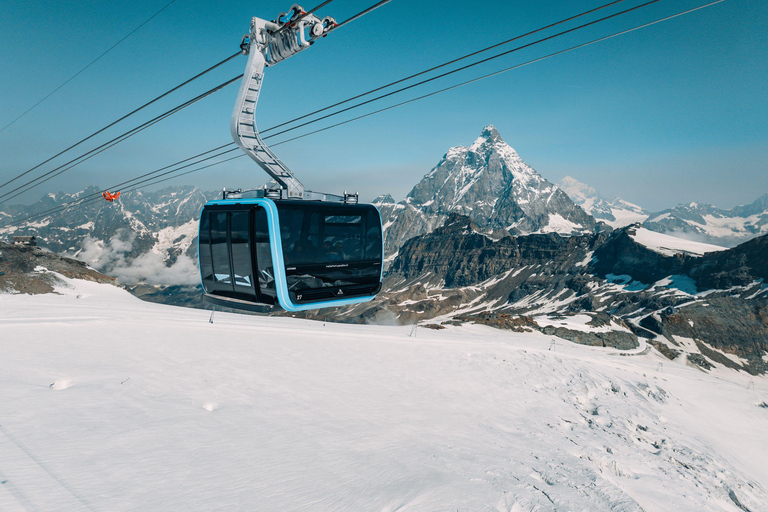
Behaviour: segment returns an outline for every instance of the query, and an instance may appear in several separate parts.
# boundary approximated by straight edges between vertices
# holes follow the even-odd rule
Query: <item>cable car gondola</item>
[[[286,15],[281,14],[274,23],[253,17],[250,31],[240,46],[249,57],[230,125],[233,140],[278,183],[278,188],[244,191],[223,191],[222,199],[207,202],[200,215],[198,257],[201,280],[207,302],[232,308],[264,312],[280,307],[290,312],[351,304],[370,300],[380,291],[383,266],[382,227],[379,211],[372,205],[359,204],[357,194],[335,195],[306,191],[301,183],[261,140],[253,117],[264,74],[264,67],[274,65],[306,48],[337,25],[332,18],[319,18],[294,4],[287,21],[281,21]]]
[[[234,199],[208,202],[200,216],[199,259],[206,299],[216,304],[258,311],[266,311],[278,304],[289,312],[350,304],[372,298],[380,289],[382,264],[381,223],[378,211],[371,205],[341,205],[317,201],[273,200],[268,198]]]

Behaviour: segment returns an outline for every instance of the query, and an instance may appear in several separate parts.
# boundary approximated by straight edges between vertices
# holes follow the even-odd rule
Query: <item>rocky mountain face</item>
[[[752,238],[768,233],[768,193],[750,204],[733,208],[729,210],[719,209],[709,204],[699,203],[682,204],[673,208],[651,214],[644,223],[647,228],[654,231],[667,233],[684,238],[731,247]]]
[[[44,218],[11,227],[0,227],[0,237],[9,239],[14,235],[33,235],[37,237],[38,245],[56,253],[80,259],[96,269],[113,276],[128,284],[142,283],[174,285],[194,285],[198,283],[197,270],[197,222],[201,208],[208,198],[216,197],[217,193],[204,193],[194,187],[168,187],[151,193],[138,190],[122,195],[119,201],[108,203],[100,198],[96,201],[73,207]],[[9,207],[0,212],[0,226],[6,223],[2,220],[15,221],[98,192],[95,186],[75,194],[49,194],[33,205]]]
[[[376,203],[382,214],[385,230],[385,254],[391,262],[403,242],[412,237],[431,231],[442,224],[453,213],[470,216],[479,228],[489,233],[502,230],[518,234],[555,232],[565,234],[593,232],[596,226],[595,219],[579,207],[560,189],[545,179],[523,161],[517,153],[503,141],[497,130],[492,126],[487,126],[472,145],[451,148],[440,161],[411,191],[403,201],[395,203],[390,196],[381,196]]]
[[[573,201],[596,219],[605,223],[614,228],[620,228],[634,223],[641,222],[648,218],[648,212],[641,207],[617,197],[604,199],[597,190],[586,184],[580,182],[574,178],[567,176],[557,183],[558,187],[564,191]]]
[[[339,316],[349,321],[413,323],[471,321],[513,329],[536,330],[580,342],[628,348],[647,341],[672,358],[683,355],[699,366],[720,364],[760,374],[768,370],[768,254],[768,236],[759,237],[732,249],[698,255],[686,250],[673,254],[648,246],[638,234],[639,224],[610,232],[564,237],[553,233],[495,237],[485,234],[470,218],[453,214],[441,228],[406,241],[385,280],[385,291],[373,302],[338,311]],[[583,325],[574,328],[572,318],[583,317]]]
[[[83,262],[73,259],[60,256],[49,251],[38,247],[4,243],[0,242],[0,293],[21,294],[34,294],[55,293],[56,289],[66,285],[60,276],[72,279],[80,279],[94,282],[111,284],[117,286],[123,286],[116,279],[102,274],[90,268]]]

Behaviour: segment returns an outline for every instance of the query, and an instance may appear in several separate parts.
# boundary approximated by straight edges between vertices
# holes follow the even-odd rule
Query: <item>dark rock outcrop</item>
[[[72,279],[80,279],[100,283],[104,283],[122,287],[116,279],[102,274],[90,268],[83,262],[73,259],[59,256],[42,248],[22,245],[0,243],[0,293],[13,293],[34,294],[55,293],[55,288],[61,281],[56,274]]]

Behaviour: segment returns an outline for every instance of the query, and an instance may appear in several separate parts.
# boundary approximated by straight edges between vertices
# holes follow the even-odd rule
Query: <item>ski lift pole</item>
[[[306,12],[298,5],[294,4],[288,13],[281,13],[275,21],[267,21],[256,17],[252,19],[249,33],[242,38],[241,49],[249,56],[231,119],[230,128],[233,139],[238,146],[279,184],[288,198],[304,198],[304,186],[287,166],[268,148],[259,135],[255,120],[255,111],[263,81],[265,67],[272,66],[310,47],[315,40],[323,36],[336,25],[335,19],[329,17],[321,18]],[[284,16],[289,18],[283,21]]]

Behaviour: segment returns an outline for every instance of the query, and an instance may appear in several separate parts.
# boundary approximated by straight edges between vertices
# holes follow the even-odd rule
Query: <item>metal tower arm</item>
[[[280,21],[288,15],[283,13],[273,22],[254,17],[251,22],[250,31],[243,39],[241,47],[248,56],[248,61],[231,119],[230,126],[232,136],[236,144],[280,185],[289,198],[304,198],[305,194],[304,187],[291,171],[265,144],[258,133],[254,115],[264,75],[264,67],[274,65],[307,48],[318,38],[323,36],[336,25],[335,19],[328,17],[321,19],[314,15],[305,13],[300,6],[294,4],[289,12],[290,18],[285,21]]]

